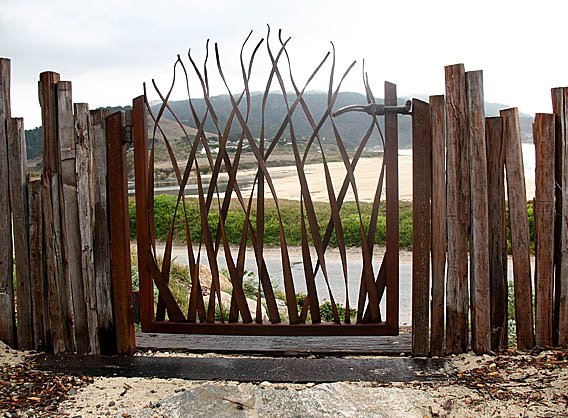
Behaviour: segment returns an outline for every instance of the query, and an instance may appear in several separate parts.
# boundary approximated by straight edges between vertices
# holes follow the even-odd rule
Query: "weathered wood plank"
[[[429,351],[428,337],[429,323],[429,289],[431,232],[430,227],[432,185],[431,180],[431,163],[432,145],[430,135],[430,111],[429,104],[414,98],[412,104],[412,135],[413,175],[413,220],[412,245],[412,356],[427,356]]]
[[[61,156],[61,176],[63,184],[64,210],[65,246],[67,251],[69,280],[71,284],[73,310],[75,345],[78,353],[88,353],[90,349],[84,283],[81,265],[81,241],[79,223],[79,214],[77,190],[75,135],[72,102],[71,82],[60,81],[57,85],[58,132]]]
[[[483,71],[466,72],[469,141],[471,194],[471,229],[472,233],[470,250],[471,254],[471,269],[470,274],[472,314],[472,349],[477,354],[482,354],[490,351],[490,282],[489,277],[488,208],[487,153],[486,147],[484,111]]]
[[[116,339],[114,325],[112,299],[112,287],[110,257],[110,250],[108,208],[107,181],[108,172],[107,167],[107,160],[106,125],[105,120],[109,113],[107,109],[99,109],[90,112],[91,118],[91,140],[93,164],[92,174],[94,194],[94,256],[95,278],[98,321],[98,328],[100,343],[100,353],[105,354],[114,354],[116,350]]]
[[[505,146],[502,133],[502,122],[500,117],[485,118],[486,130],[488,178],[489,236],[489,266],[491,310],[491,346],[493,351],[499,351],[507,347],[508,297],[507,264],[506,226],[504,173],[505,155]]]
[[[33,335],[32,292],[30,277],[29,244],[28,203],[27,176],[27,162],[23,119],[19,118],[7,119],[9,174],[10,204],[12,212],[13,236],[16,265],[17,293],[17,325],[18,347],[22,349],[30,349],[34,347]]]
[[[62,188],[60,175],[61,165],[57,124],[57,84],[60,78],[59,74],[51,72],[40,73],[39,90],[39,98],[42,111],[43,147],[42,199],[44,218],[44,234],[46,254],[46,269],[48,292],[48,308],[50,323],[50,329],[48,346],[52,346],[55,353],[74,351],[73,328],[71,305],[71,291],[67,271],[66,249],[64,243],[64,232],[62,228],[62,197],[60,192]]]
[[[116,329],[117,354],[133,354],[136,349],[133,313],[130,249],[130,241],[128,203],[127,174],[125,135],[126,128],[125,121],[125,114],[121,111],[109,116],[106,121],[107,143],[107,152],[109,172],[109,177],[114,180],[109,186],[109,199],[111,255],[111,261],[114,304],[114,313]]]
[[[446,354],[459,353],[467,351],[468,341],[468,278],[467,255],[467,239],[469,219],[469,165],[464,162],[464,152],[467,156],[467,129],[465,69],[463,63],[445,67],[447,146],[447,204],[448,264],[446,288]]]
[[[41,197],[42,193],[42,185],[41,180],[29,181],[28,187],[29,205],[29,225],[30,247],[30,277],[32,292],[33,319],[34,333],[34,348],[37,350],[47,350],[47,335],[49,324],[46,308],[47,302],[44,250],[43,236],[42,205]]]
[[[385,337],[352,336],[347,339],[343,336],[312,337],[296,336],[277,336],[265,337],[251,336],[183,334],[156,334],[136,332],[137,349],[144,351],[149,350],[195,352],[237,353],[283,355],[298,355],[311,353],[336,355],[343,354],[349,354],[390,355],[410,352],[411,346],[411,334],[403,334],[393,337]]]
[[[133,100],[132,121],[132,134],[134,145],[134,161],[136,192],[136,205],[137,209],[136,213],[137,243],[140,291],[140,312],[142,331],[146,332],[149,331],[150,322],[154,319],[154,307],[153,284],[149,269],[148,251],[151,247],[151,241],[150,228],[147,210],[143,209],[147,207],[148,185],[147,181],[148,173],[148,148],[147,119],[144,98],[142,95]]]
[[[93,166],[92,162],[91,123],[88,105],[84,103],[74,104],[74,118],[76,162],[77,190],[81,251],[81,264],[85,295],[90,351],[94,354],[99,354],[100,350],[95,279],[93,245],[93,231],[94,227],[93,216],[93,185],[92,176]]]
[[[387,249],[385,257],[387,273],[386,285],[387,287],[386,304],[387,312],[387,325],[394,329],[398,329],[399,315],[399,227],[399,203],[398,158],[398,116],[392,113],[385,115],[385,136],[386,140],[384,157],[387,164],[386,169],[386,208],[387,212],[386,227],[386,247]],[[384,87],[385,95],[384,104],[390,106],[397,106],[397,96],[396,85],[385,81]]]
[[[10,59],[0,58],[0,239],[1,243],[0,248],[0,340],[11,346],[16,348],[16,330],[13,281],[13,258],[11,218],[10,213],[8,163],[8,141],[6,127],[6,121],[11,117],[10,104]]]
[[[562,153],[559,151],[562,149],[563,139],[566,135],[566,123],[564,101],[564,89],[560,87],[551,89],[552,102],[553,112],[555,116],[555,181],[556,185],[555,189],[554,250],[554,291],[553,326],[553,341],[558,345],[559,335],[560,298],[562,285],[561,274],[562,257],[560,244],[562,235]]]
[[[430,116],[432,148],[432,276],[431,333],[430,351],[432,356],[442,356],[444,352],[444,330],[445,284],[446,242],[447,233],[446,228],[446,179],[445,156],[446,128],[445,111],[445,100],[443,95],[430,96]]]
[[[519,120],[517,107],[499,111],[503,122],[503,137],[505,142],[506,152],[507,197],[508,201],[513,263],[515,306],[515,310],[517,330],[517,347],[521,350],[528,350],[534,348],[532,292],[530,265],[530,245],[527,206]]]
[[[555,126],[554,114],[535,114],[535,119],[533,127],[533,135],[536,151],[535,202],[534,212],[535,224],[535,233],[538,238],[536,244],[535,287],[536,285],[535,307],[536,313],[535,318],[536,344],[540,346],[550,346],[552,342],[553,285],[554,243],[554,162],[555,156],[554,152],[555,138],[554,130]]]
[[[554,339],[558,345],[568,345],[568,195],[567,191],[568,185],[568,87],[552,89],[553,108],[555,116],[555,166],[556,198],[555,241],[555,296],[553,329]]]

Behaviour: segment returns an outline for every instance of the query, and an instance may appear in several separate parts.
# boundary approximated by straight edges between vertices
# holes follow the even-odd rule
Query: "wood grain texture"
[[[34,345],[33,334],[34,334],[33,325],[32,290],[30,277],[28,207],[27,162],[23,118],[12,118],[7,120],[10,199],[10,204],[12,212],[13,236],[16,267],[17,291],[17,325],[18,345],[19,349],[32,349]]]
[[[132,355],[136,349],[134,329],[130,251],[130,241],[128,203],[127,172],[125,136],[125,115],[123,111],[112,114],[107,119],[106,127],[107,137],[107,151],[109,175],[113,180],[112,185],[109,185],[109,197],[111,256],[111,270],[113,286],[114,306],[114,313],[116,329],[117,353]]]
[[[48,306],[50,329],[48,345],[52,347],[55,353],[74,351],[73,326],[73,317],[71,307],[71,292],[68,278],[66,252],[63,235],[61,210],[62,206],[60,173],[61,165],[57,124],[57,84],[60,78],[59,74],[51,72],[40,73],[39,90],[39,96],[42,114],[43,150],[42,196],[46,267]]]
[[[471,266],[470,277],[472,313],[472,349],[477,354],[483,354],[489,352],[491,348],[490,339],[490,282],[489,277],[488,210],[487,153],[486,149],[484,107],[483,78],[482,71],[466,72],[469,141],[471,198],[471,244],[470,248]]]
[[[447,207],[448,263],[446,290],[446,354],[466,352],[468,344],[468,314],[469,310],[467,252],[467,242],[469,219],[469,165],[465,164],[463,155],[467,153],[467,128],[465,71],[463,63],[445,67],[446,109],[447,143]]]
[[[97,301],[94,269],[93,238],[94,221],[93,194],[94,194],[92,176],[93,169],[92,158],[91,131],[91,123],[88,105],[84,103],[74,104],[74,123],[75,137],[77,189],[80,239],[82,276],[84,285],[90,352],[94,354],[100,354],[100,347],[98,327]]]
[[[133,100],[132,121],[132,134],[134,145],[134,162],[136,193],[135,195],[137,208],[136,215],[137,239],[138,263],[140,290],[140,311],[142,331],[147,332],[149,331],[150,322],[154,319],[154,307],[153,284],[148,265],[149,265],[148,252],[151,247],[151,238],[147,207],[148,184],[147,180],[148,174],[148,148],[147,119],[143,95]]]
[[[553,326],[554,338],[559,346],[568,344],[568,195],[567,191],[568,185],[568,87],[552,89],[553,108],[555,116],[555,166],[556,198],[555,241],[555,297]]]
[[[386,208],[388,215],[386,221],[386,249],[387,289],[386,301],[387,309],[387,324],[394,329],[398,329],[399,321],[399,234],[399,203],[398,160],[398,116],[395,114],[386,114],[385,119],[385,161],[391,162],[386,166]],[[384,85],[385,97],[384,105],[391,106],[397,106],[397,96],[396,85],[386,81]]]
[[[535,184],[535,202],[534,211],[536,242],[536,256],[535,279],[536,294],[535,299],[535,320],[536,342],[538,346],[552,346],[553,283],[554,267],[554,169],[555,122],[553,114],[536,114],[533,126],[533,136],[535,143],[536,161]]]
[[[13,258],[11,218],[10,213],[8,163],[8,142],[6,126],[7,120],[11,117],[10,104],[10,59],[0,58],[0,239],[2,243],[0,247],[0,340],[12,347],[16,347],[16,330],[13,281]]]
[[[486,129],[488,179],[489,237],[489,260],[491,319],[491,346],[493,351],[500,351],[507,347],[508,297],[506,226],[504,171],[505,157],[505,146],[502,133],[502,122],[500,117],[485,118]]]
[[[30,261],[30,279],[32,291],[33,322],[34,332],[34,349],[39,350],[47,350],[49,323],[46,307],[47,307],[47,296],[45,270],[44,245],[42,213],[42,185],[41,180],[35,180],[28,183],[29,211]]]
[[[58,130],[61,158],[61,175],[63,186],[64,210],[65,245],[68,259],[68,272],[71,285],[74,325],[74,331],[76,350],[79,354],[90,352],[87,313],[87,305],[85,297],[85,286],[81,264],[81,239],[79,223],[79,212],[77,190],[76,157],[74,119],[73,115],[71,82],[60,81],[57,85],[58,100],[57,104],[58,116]]]
[[[428,336],[429,326],[429,311],[431,227],[430,227],[432,183],[431,164],[432,144],[430,136],[430,109],[428,104],[417,99],[412,100],[412,123],[413,187],[413,219],[412,242],[412,356],[427,356],[429,352]]]
[[[101,354],[114,354],[116,350],[116,339],[114,325],[112,299],[112,287],[110,257],[107,180],[108,175],[107,162],[106,124],[105,120],[109,113],[107,109],[90,110],[91,120],[91,139],[93,166],[92,174],[94,195],[94,256],[95,280],[100,348]]]
[[[445,323],[444,318],[445,296],[445,275],[447,226],[446,221],[446,179],[445,156],[446,133],[445,100],[443,95],[430,96],[430,117],[432,148],[432,267],[432,292],[431,315],[431,334],[430,349],[432,356],[444,356],[444,333]]]
[[[529,350],[534,347],[532,289],[530,259],[530,246],[527,205],[519,120],[517,107],[499,111],[503,122],[503,137],[506,144],[506,155],[505,162],[506,166],[507,192],[511,237],[513,264],[515,304],[515,309],[517,336],[517,347],[521,350]]]

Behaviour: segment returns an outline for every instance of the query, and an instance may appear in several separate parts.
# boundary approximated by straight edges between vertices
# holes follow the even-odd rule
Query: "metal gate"
[[[353,106],[333,112],[342,82],[355,65],[354,61],[334,86],[335,51],[327,54],[303,86],[298,86],[292,74],[286,41],[279,36],[278,50],[272,51],[267,38],[266,49],[271,65],[268,81],[262,100],[260,136],[255,138],[249,128],[251,113],[251,95],[249,85],[255,55],[264,43],[262,39],[256,46],[246,64],[243,57],[246,42],[240,50],[243,88],[237,95],[231,91],[223,72],[219,51],[215,44],[215,63],[232,105],[229,116],[217,115],[211,100],[206,58],[202,72],[188,52],[191,74],[178,55],[171,86],[162,92],[153,80],[153,89],[162,101],[160,105],[150,106],[145,85],[143,95],[134,100],[132,115],[136,200],[136,221],[142,331],[149,332],[261,335],[398,335],[399,309],[399,264],[398,114],[410,114],[410,103],[397,107],[396,85],[385,82],[384,105],[376,104],[365,73],[363,79],[368,104],[364,106]],[[287,140],[291,145],[300,186],[297,204],[300,212],[301,248],[304,277],[293,277],[288,246],[277,193],[269,167],[270,157],[278,143]],[[158,254],[155,243],[154,206],[154,176],[155,154],[158,141],[164,141],[179,188],[176,204],[163,254]],[[354,197],[360,230],[362,265],[356,306],[350,306],[346,250],[340,211],[349,190]],[[375,129],[379,134],[384,148],[384,159],[378,159],[378,180],[369,220],[363,216],[354,171]],[[278,217],[284,301],[288,322],[282,321],[274,288],[264,255],[266,193],[274,203]],[[170,287],[173,233],[177,221],[184,226],[191,282],[187,289],[187,310],[183,312]],[[304,168],[307,154],[319,149],[323,165],[331,214],[320,231]],[[342,113],[355,110],[370,114],[365,134],[350,157],[335,121]],[[331,63],[327,107],[322,115],[312,114],[303,96],[311,81],[329,59]],[[331,123],[337,148],[346,169],[340,191],[334,190],[320,130],[325,123]],[[334,232],[342,265],[346,296],[343,304],[338,302],[331,291],[325,254]],[[267,99],[272,83],[280,89],[287,112],[274,136],[266,137],[264,122]],[[166,117],[177,124],[188,140],[190,149],[185,168],[180,166],[163,125]],[[169,102],[176,80],[187,90],[191,123],[198,128],[194,135],[190,133]],[[257,295],[251,308],[243,289],[247,241],[252,245],[258,273]],[[196,183],[201,231],[198,241],[191,238],[185,190],[190,178]],[[386,204],[386,252],[378,270],[373,268],[375,235],[379,210],[381,204]],[[224,226],[232,199],[244,219],[239,248],[229,245]],[[252,185],[246,190],[239,185],[237,174],[246,147],[255,156],[256,174]],[[232,288],[228,312],[218,308],[223,303],[220,285],[219,258],[222,251]],[[312,135],[301,144],[295,133],[293,117],[295,112],[303,112],[311,127]],[[190,95],[190,77],[197,80],[206,105],[205,111],[199,114]],[[325,323],[320,312],[321,290],[318,295],[318,280],[328,292],[332,321]],[[211,270],[211,283],[206,290],[200,279],[200,260],[205,258]],[[297,304],[295,284],[304,280],[307,291],[303,306]],[[212,149],[204,130],[211,122],[216,132],[216,153]],[[229,152],[228,139],[237,129],[238,139]],[[210,223],[210,214],[218,214],[216,225]],[[384,134],[380,127],[378,116],[384,116]],[[381,202],[382,190],[386,183],[386,202]],[[386,297],[386,312],[381,312],[380,303]],[[288,92],[284,77],[289,79],[293,93]],[[148,144],[148,125],[153,133],[153,140]],[[261,318],[264,305],[269,320]],[[357,310],[352,321],[350,313],[353,308]],[[223,170],[225,178],[221,186],[220,177]],[[341,307],[347,313],[341,318]],[[284,61],[285,71],[280,70]]]

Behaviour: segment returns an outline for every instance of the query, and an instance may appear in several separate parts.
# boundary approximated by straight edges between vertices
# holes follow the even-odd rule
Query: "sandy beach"
[[[372,202],[375,194],[383,161],[382,157],[374,158],[361,158],[356,166],[355,174],[360,202]],[[279,199],[300,200],[300,185],[296,166],[283,166],[281,167],[268,167]],[[304,170],[311,196],[314,201],[329,201],[323,163],[306,165]],[[412,201],[412,156],[406,155],[399,155],[398,159],[399,169],[399,200]],[[334,191],[337,197],[347,172],[343,162],[332,162],[328,165],[333,184]],[[525,179],[527,200],[533,199],[535,194],[535,184],[534,179],[529,178]],[[253,178],[257,170],[244,170],[238,174],[239,181]],[[353,189],[350,187],[346,197],[346,201],[354,201]],[[272,192],[266,183],[265,190],[265,198],[272,198]],[[384,199],[385,187],[384,181],[382,199]],[[250,191],[250,187],[243,189]]]

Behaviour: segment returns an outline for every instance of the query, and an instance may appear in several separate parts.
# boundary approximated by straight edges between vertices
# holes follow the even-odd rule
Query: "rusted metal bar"
[[[120,111],[109,116],[106,120],[107,144],[107,153],[109,172],[109,177],[113,179],[109,184],[109,211],[111,251],[111,269],[114,298],[114,314],[116,329],[117,353],[132,355],[136,350],[134,327],[130,251],[130,240],[128,206],[127,170],[126,155],[126,123],[124,111]]]

